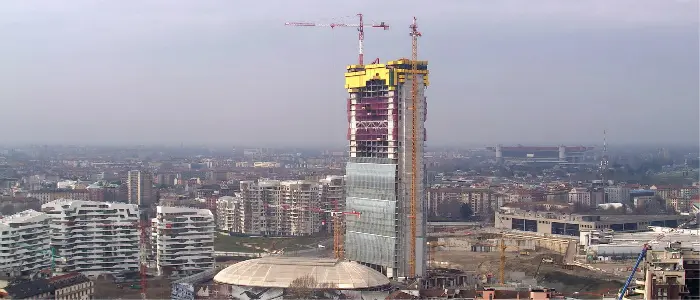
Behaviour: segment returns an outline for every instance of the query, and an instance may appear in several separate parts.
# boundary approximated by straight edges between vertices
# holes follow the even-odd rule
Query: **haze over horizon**
[[[343,88],[345,65],[356,63],[357,46],[355,29],[301,28],[283,26],[286,21],[358,23],[353,14],[364,12],[367,22],[386,21],[391,30],[365,29],[366,62],[378,57],[383,61],[410,56],[411,47],[408,26],[415,14],[421,33],[419,58],[429,61],[431,85],[428,89],[428,145],[497,144],[599,144],[606,128],[610,144],[700,144],[698,0],[500,0],[478,1],[442,0],[431,6],[418,0],[394,1],[291,1],[273,0],[244,5],[222,0],[29,1],[9,0],[0,9],[0,83],[2,143],[75,144],[193,144],[285,146],[329,146],[346,144],[346,92]]]

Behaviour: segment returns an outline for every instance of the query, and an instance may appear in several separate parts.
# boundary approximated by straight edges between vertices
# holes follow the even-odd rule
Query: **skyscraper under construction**
[[[425,170],[424,157],[426,106],[425,88],[429,85],[427,61],[417,61],[417,76],[412,76],[412,60],[401,59],[384,64],[352,65],[347,67],[345,86],[349,93],[348,104],[348,135],[350,156],[346,170],[346,210],[360,212],[360,217],[346,217],[345,258],[374,268],[391,278],[420,277],[425,273],[427,253],[425,235],[426,221],[424,217],[425,205]],[[412,242],[411,220],[414,216],[416,221],[416,242]],[[411,214],[411,195],[416,197],[415,213]],[[416,78],[417,86],[413,85],[412,78]],[[414,105],[413,91],[417,91]],[[415,252],[410,248],[415,244]]]

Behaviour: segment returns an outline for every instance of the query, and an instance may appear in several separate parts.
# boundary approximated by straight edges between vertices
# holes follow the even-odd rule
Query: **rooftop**
[[[48,281],[57,289],[59,289],[90,281],[86,276],[80,273],[71,273],[49,278]]]
[[[45,214],[40,212],[35,211],[30,209],[31,210],[26,210],[15,214],[3,217],[0,217],[0,225],[8,225],[12,223],[22,223],[32,221],[40,221],[47,218]]]
[[[35,280],[29,281],[11,285],[5,288],[5,290],[11,298],[16,299],[24,299],[29,298],[40,295],[46,293],[50,293],[55,290],[54,286],[46,279],[39,279]]]
[[[267,258],[253,259],[237,263],[226,268],[218,273],[214,278],[215,282],[235,285],[265,287],[288,288],[295,279],[308,275],[313,276],[319,284],[329,284],[339,289],[362,289],[382,286],[390,284],[389,279],[382,274],[368,267],[352,262],[334,259],[320,258],[285,257],[265,257]]]

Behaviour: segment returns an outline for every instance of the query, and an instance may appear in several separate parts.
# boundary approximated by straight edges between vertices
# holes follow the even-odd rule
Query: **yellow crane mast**
[[[500,257],[499,278],[499,282],[501,285],[505,285],[505,276],[506,260],[506,256],[505,251],[507,247],[505,244],[505,240],[503,236],[502,236],[500,240]]]
[[[412,53],[411,70],[412,76],[411,103],[410,107],[412,118],[411,126],[412,126],[411,135],[411,175],[410,198],[410,233],[409,272],[409,278],[416,278],[416,254],[417,222],[417,217],[418,197],[416,189],[417,183],[417,157],[418,137],[416,131],[418,127],[418,112],[417,108],[418,94],[418,38],[422,34],[418,31],[417,20],[414,16],[413,22],[410,26],[411,31],[410,35],[412,38]]]

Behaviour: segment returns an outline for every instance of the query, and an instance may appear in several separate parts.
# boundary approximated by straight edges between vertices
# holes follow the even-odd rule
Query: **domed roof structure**
[[[329,285],[336,289],[362,289],[382,286],[390,284],[389,279],[375,270],[357,263],[335,259],[295,257],[267,257],[263,258],[248,260],[234,264],[220,271],[214,278],[215,282],[234,285],[276,288],[288,288],[295,279],[306,276],[312,276],[319,285]]]

